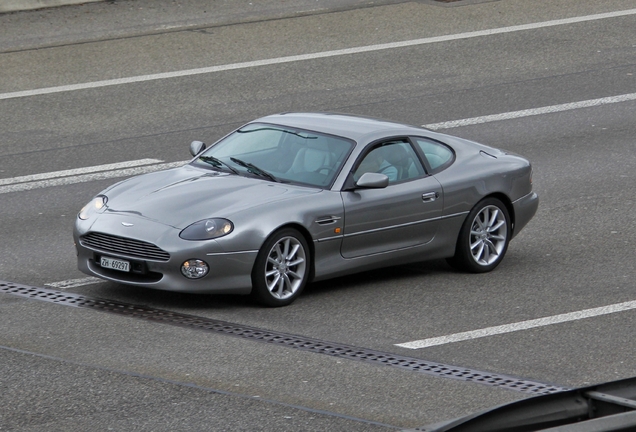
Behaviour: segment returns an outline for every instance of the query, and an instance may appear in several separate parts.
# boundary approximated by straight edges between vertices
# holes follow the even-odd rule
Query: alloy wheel
[[[481,209],[477,214],[472,222],[470,234],[470,250],[473,258],[477,264],[485,266],[490,265],[499,259],[506,246],[508,232],[506,218],[501,209],[493,205],[488,205]]]
[[[277,299],[283,300],[293,296],[302,284],[306,274],[307,259],[305,250],[301,242],[296,237],[286,236],[278,240],[269,251],[265,268],[265,280],[267,289],[272,296]]]

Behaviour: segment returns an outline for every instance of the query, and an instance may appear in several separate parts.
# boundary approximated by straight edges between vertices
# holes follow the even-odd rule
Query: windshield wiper
[[[263,170],[251,163],[249,163],[233,157],[230,157],[231,161],[243,167],[247,168],[248,172],[263,177],[267,178],[272,181],[277,182],[281,182],[277,178],[268,172]]]
[[[220,169],[224,166],[229,169],[229,170],[235,174],[239,175],[239,172],[235,169],[226,163],[221,160],[211,156],[200,156],[199,159],[215,167]]]

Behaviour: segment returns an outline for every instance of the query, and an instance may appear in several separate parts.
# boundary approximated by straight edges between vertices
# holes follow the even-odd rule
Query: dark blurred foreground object
[[[539,396],[503,405],[451,421],[409,430],[412,431],[439,432],[533,432],[589,432],[636,431],[636,377]]]

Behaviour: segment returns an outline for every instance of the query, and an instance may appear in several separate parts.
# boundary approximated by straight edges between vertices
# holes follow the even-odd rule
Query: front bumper
[[[258,251],[224,251],[215,240],[199,241],[188,241],[180,238],[178,229],[141,218],[134,220],[134,227],[126,227],[120,222],[131,222],[131,215],[102,215],[94,221],[78,221],[75,226],[74,237],[77,250],[78,269],[89,275],[123,284],[177,292],[227,294],[248,294],[251,290],[251,273]],[[149,243],[166,252],[166,257],[158,258],[110,247],[108,243],[100,244],[84,241],[88,233],[103,233],[118,239],[131,239],[135,242]],[[189,279],[182,275],[180,267],[188,259],[199,259],[205,261],[210,269],[207,275],[199,279]],[[101,267],[100,260],[102,256],[124,260],[130,262],[130,271],[125,272]]]

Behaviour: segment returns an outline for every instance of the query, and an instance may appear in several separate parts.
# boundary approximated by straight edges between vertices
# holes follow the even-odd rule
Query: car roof
[[[334,113],[281,113],[260,118],[250,123],[255,123],[262,122],[303,129],[344,137],[359,142],[363,139],[375,136],[417,134],[422,134],[426,130],[417,127],[369,117],[358,116]]]

